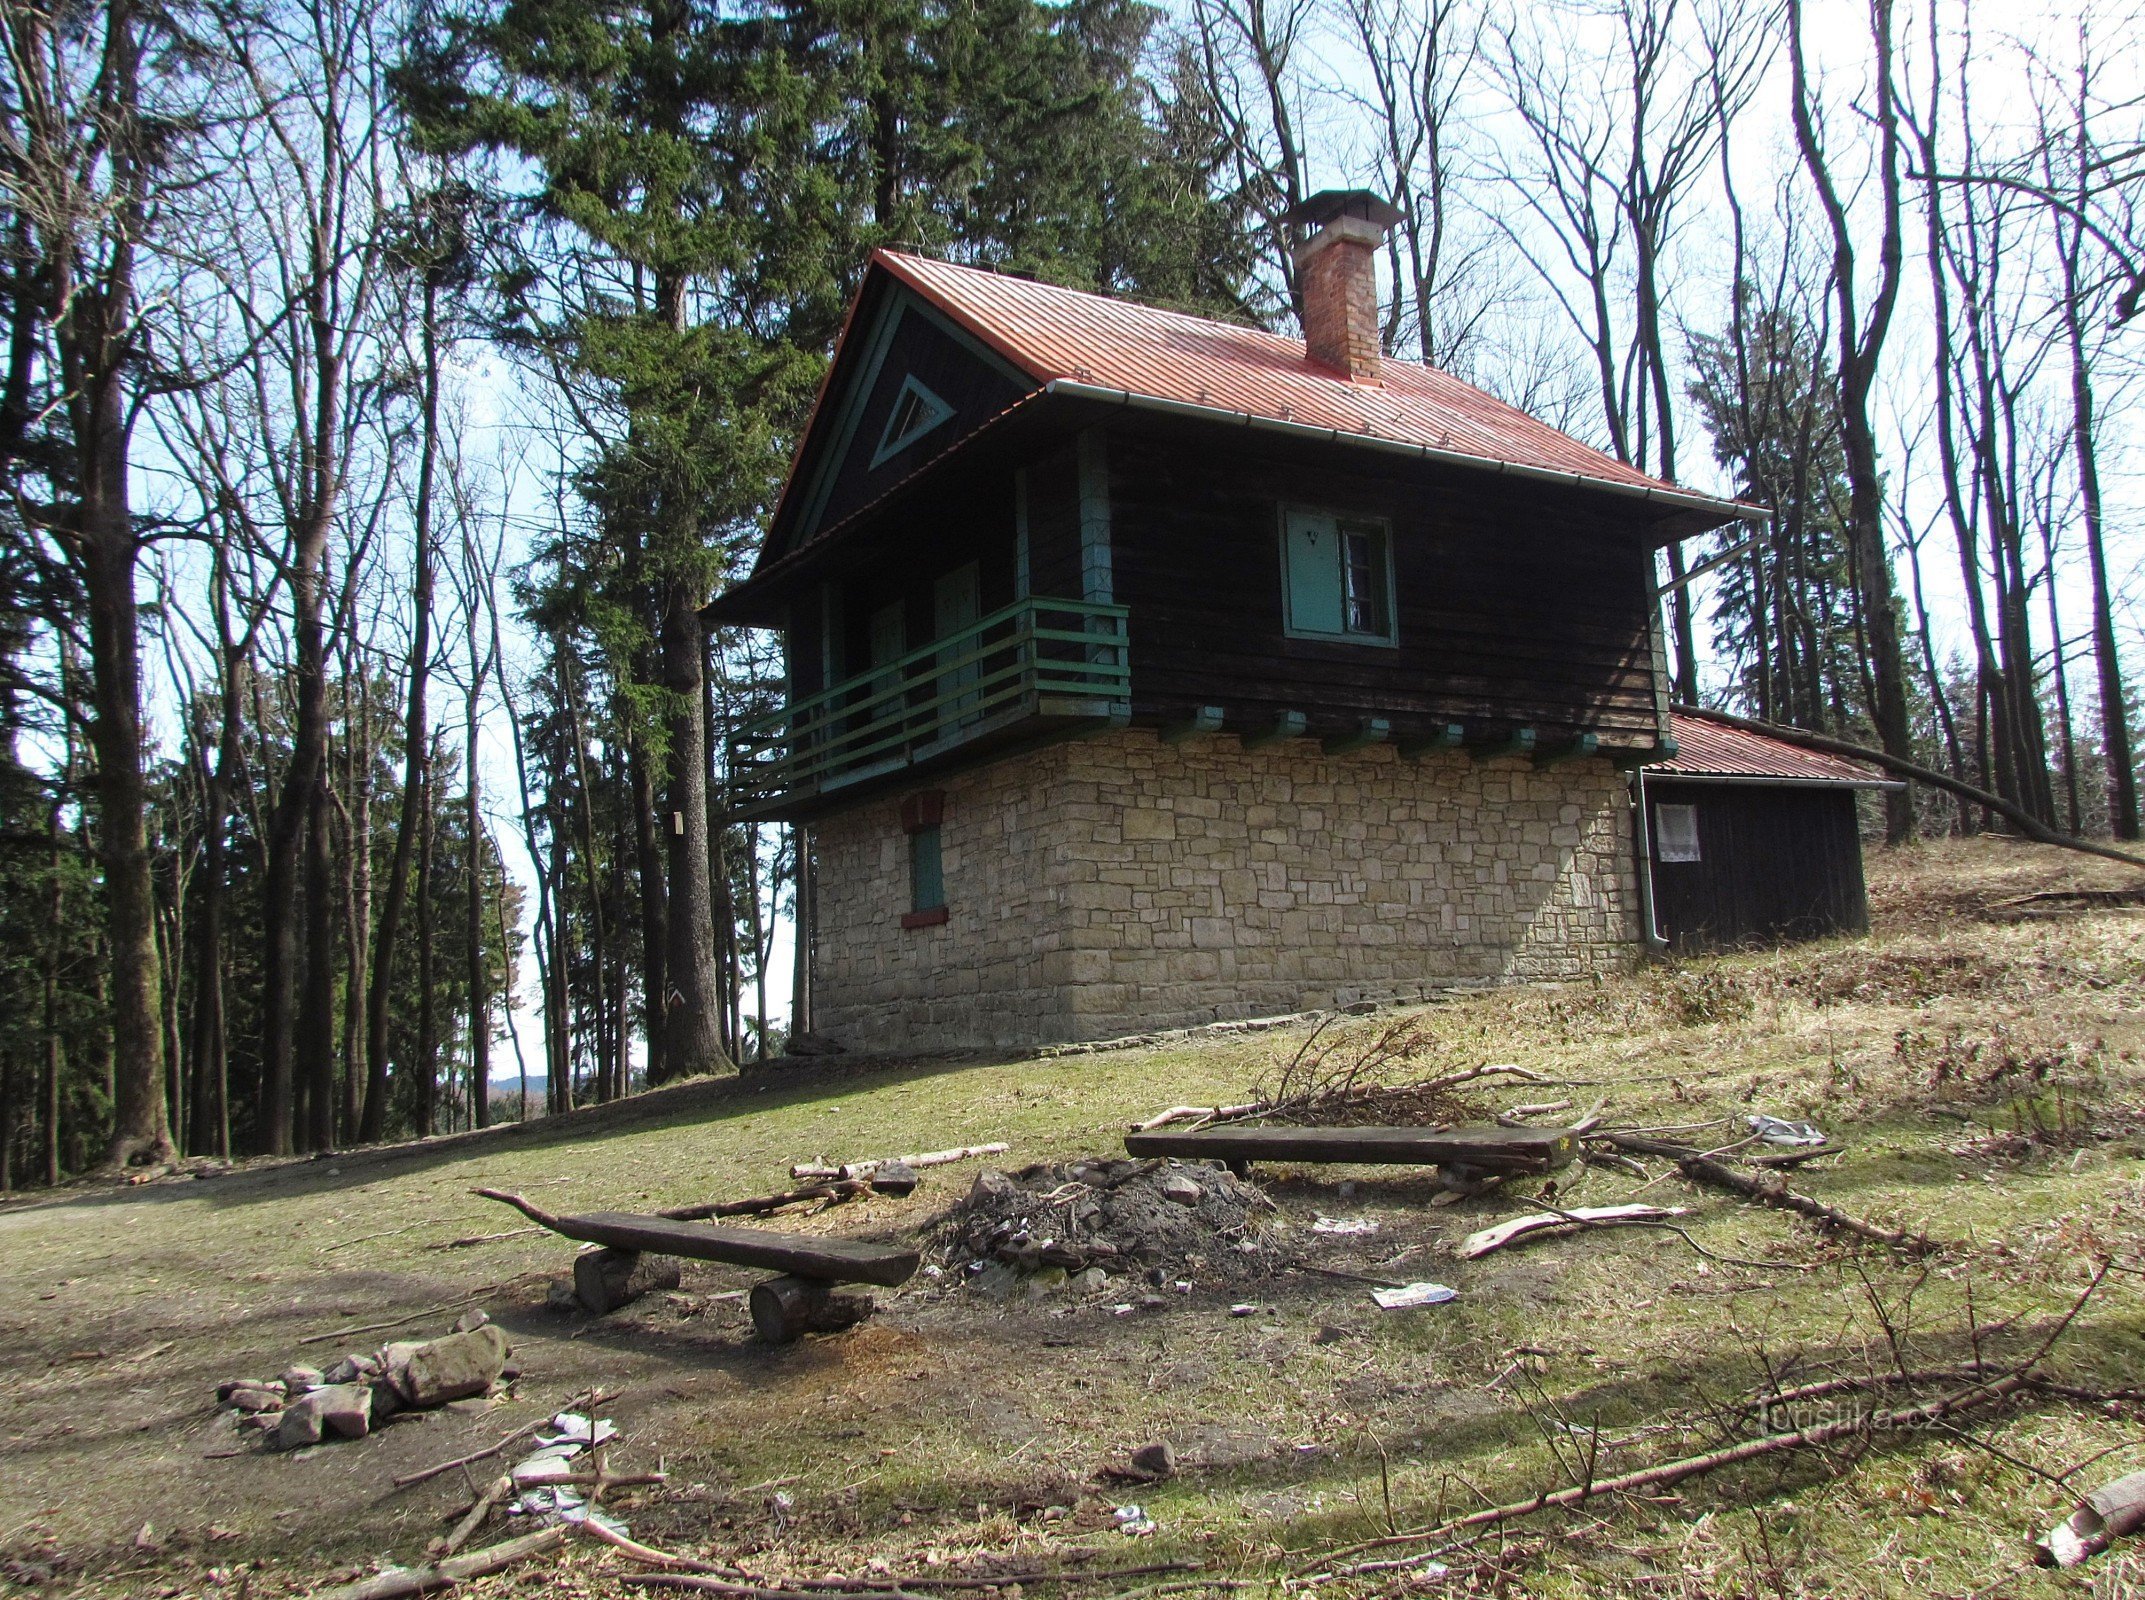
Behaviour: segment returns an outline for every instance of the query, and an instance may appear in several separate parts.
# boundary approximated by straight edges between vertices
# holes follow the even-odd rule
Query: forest
[[[315,1152],[538,1115],[771,1058],[811,1014],[791,909],[812,871],[809,832],[727,815],[725,733],[780,700],[779,641],[702,623],[701,607],[747,570],[866,260],[887,245],[1286,330],[1296,323],[1287,211],[1319,188],[1361,185],[1393,201],[1383,334],[1390,355],[1448,369],[1665,480],[1736,493],[1768,517],[1666,554],[1661,579],[1678,698],[1847,737],[1986,789],[2054,831],[2135,841],[2139,540],[2132,431],[2145,303],[2145,118],[2137,19],[2095,11],[1996,19],[1961,0],[961,0],[0,0],[0,476],[0,1189],[191,1158]],[[1890,843],[1996,826],[1980,806],[1919,788],[1870,819]]]

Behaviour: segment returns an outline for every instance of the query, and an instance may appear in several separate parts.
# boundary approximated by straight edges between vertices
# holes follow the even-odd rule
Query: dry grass
[[[1713,1445],[1750,1422],[1738,1408],[1766,1380],[1858,1371],[1964,1360],[1977,1327],[1994,1355],[2023,1349],[2078,1292],[2097,1258],[2145,1262],[2145,912],[2117,907],[2048,911],[2011,903],[2047,888],[2129,886],[2122,868],[1987,842],[1873,857],[1874,937],[1655,969],[1597,985],[1495,992],[1328,1029],[1329,1065],[1371,1056],[1384,1083],[1509,1061],[1566,1087],[1466,1085],[1479,1110],[1566,1093],[1628,1125],[1694,1125],[1728,1143],[1751,1111],[1815,1119],[1848,1150],[1794,1181],[1834,1205],[1962,1244],[1924,1267],[1827,1244],[1798,1220],[1652,1177],[1573,1169],[1558,1203],[1645,1198],[1691,1205],[1691,1238],[1733,1267],[1656,1231],[1583,1234],[1463,1264],[1451,1245],[1526,1199],[1493,1196],[1434,1211],[1422,1179],[1379,1172],[1262,1172],[1305,1260],[1377,1276],[1438,1278],[1462,1291],[1448,1307],[1382,1314],[1347,1280],[1291,1273],[1237,1317],[1220,1282],[1132,1316],[1057,1296],[1000,1304],[918,1288],[855,1333],[776,1351],[752,1345],[735,1305],[708,1297],[742,1275],[691,1270],[684,1296],[589,1324],[538,1309],[564,1248],[535,1237],[446,1252],[427,1245],[508,1225],[469,1185],[519,1187],[550,1208],[660,1205],[773,1188],[789,1162],[1010,1138],[1017,1164],[1109,1151],[1126,1121],[1173,1102],[1224,1103],[1278,1080],[1306,1034],[1237,1036],[1101,1055],[818,1073],[766,1087],[704,1086],[555,1129],[20,1206],[0,1214],[11,1291],[0,1304],[0,1553],[64,1569],[55,1594],[221,1594],[283,1594],[420,1546],[458,1491],[453,1481],[391,1497],[389,1478],[493,1437],[590,1382],[620,1385],[626,1464],[662,1457],[673,1482],[626,1511],[638,1536],[794,1575],[967,1555],[1046,1561],[1088,1546],[1121,1561],[1185,1554],[1274,1588],[1314,1552],[1568,1481],[1582,1446],[1604,1474]],[[1326,1588],[1590,1596],[2051,1595],[2083,1592],[2075,1581],[2017,1569],[2080,1462],[2084,1484],[2145,1464],[2138,1413],[2039,1403],[2002,1412],[1971,1432],[1887,1435],[1692,1481],[1674,1496],[1519,1522],[1433,1583],[1389,1572]],[[527,1370],[518,1400],[484,1415],[449,1414],[301,1459],[231,1456],[208,1402],[218,1376],[283,1364],[301,1335],[428,1306],[484,1285]],[[2088,1386],[2135,1382],[2144,1327],[2134,1276],[2118,1275],[2079,1318],[2055,1364]],[[873,1200],[793,1225],[914,1238],[963,1190],[973,1169],[947,1168],[910,1203]],[[585,1551],[478,1592],[618,1594],[615,1559]],[[1173,1437],[1187,1468],[1166,1485],[1097,1481],[1097,1467],[1151,1438]],[[1144,1504],[1163,1531],[1135,1544],[1103,1526],[1111,1502]],[[1372,1237],[1311,1235],[1317,1213],[1374,1218]],[[2122,1594],[2119,1552],[2093,1581]]]

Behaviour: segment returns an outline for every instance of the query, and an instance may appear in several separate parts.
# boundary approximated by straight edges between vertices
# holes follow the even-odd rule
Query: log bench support
[[[807,1333],[833,1333],[853,1326],[871,1316],[876,1306],[870,1294],[840,1289],[826,1282],[786,1274],[761,1282],[750,1291],[747,1302],[755,1330],[763,1342],[787,1345]]]

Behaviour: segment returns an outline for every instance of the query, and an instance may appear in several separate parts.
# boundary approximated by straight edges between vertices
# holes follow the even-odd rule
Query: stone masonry
[[[815,823],[818,862],[817,1031],[852,1048],[905,1051],[1065,1042],[1425,993],[1460,983],[1583,978],[1629,961],[1637,935],[1628,798],[1620,777],[1605,760],[1575,760],[1540,771],[1521,758],[1478,762],[1457,751],[1408,762],[1386,745],[1330,757],[1306,740],[1245,752],[1228,736],[1168,745],[1138,730],[1052,746],[943,780],[942,858],[948,920],[904,930],[910,883],[898,793]]]

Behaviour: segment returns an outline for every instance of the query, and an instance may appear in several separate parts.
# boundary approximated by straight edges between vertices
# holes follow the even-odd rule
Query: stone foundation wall
[[[1462,982],[1580,978],[1628,962],[1637,936],[1628,799],[1621,777],[1603,760],[1571,761],[1540,772],[1520,758],[1479,763],[1456,751],[1410,763],[1385,745],[1331,758],[1304,740],[1245,752],[1229,737],[1166,745],[1139,730],[1056,746],[947,779],[941,838],[948,921],[907,931],[908,851],[896,795],[815,824],[819,868],[815,1016],[818,1031],[853,1048],[909,1050],[1061,1042],[1422,993]]]

